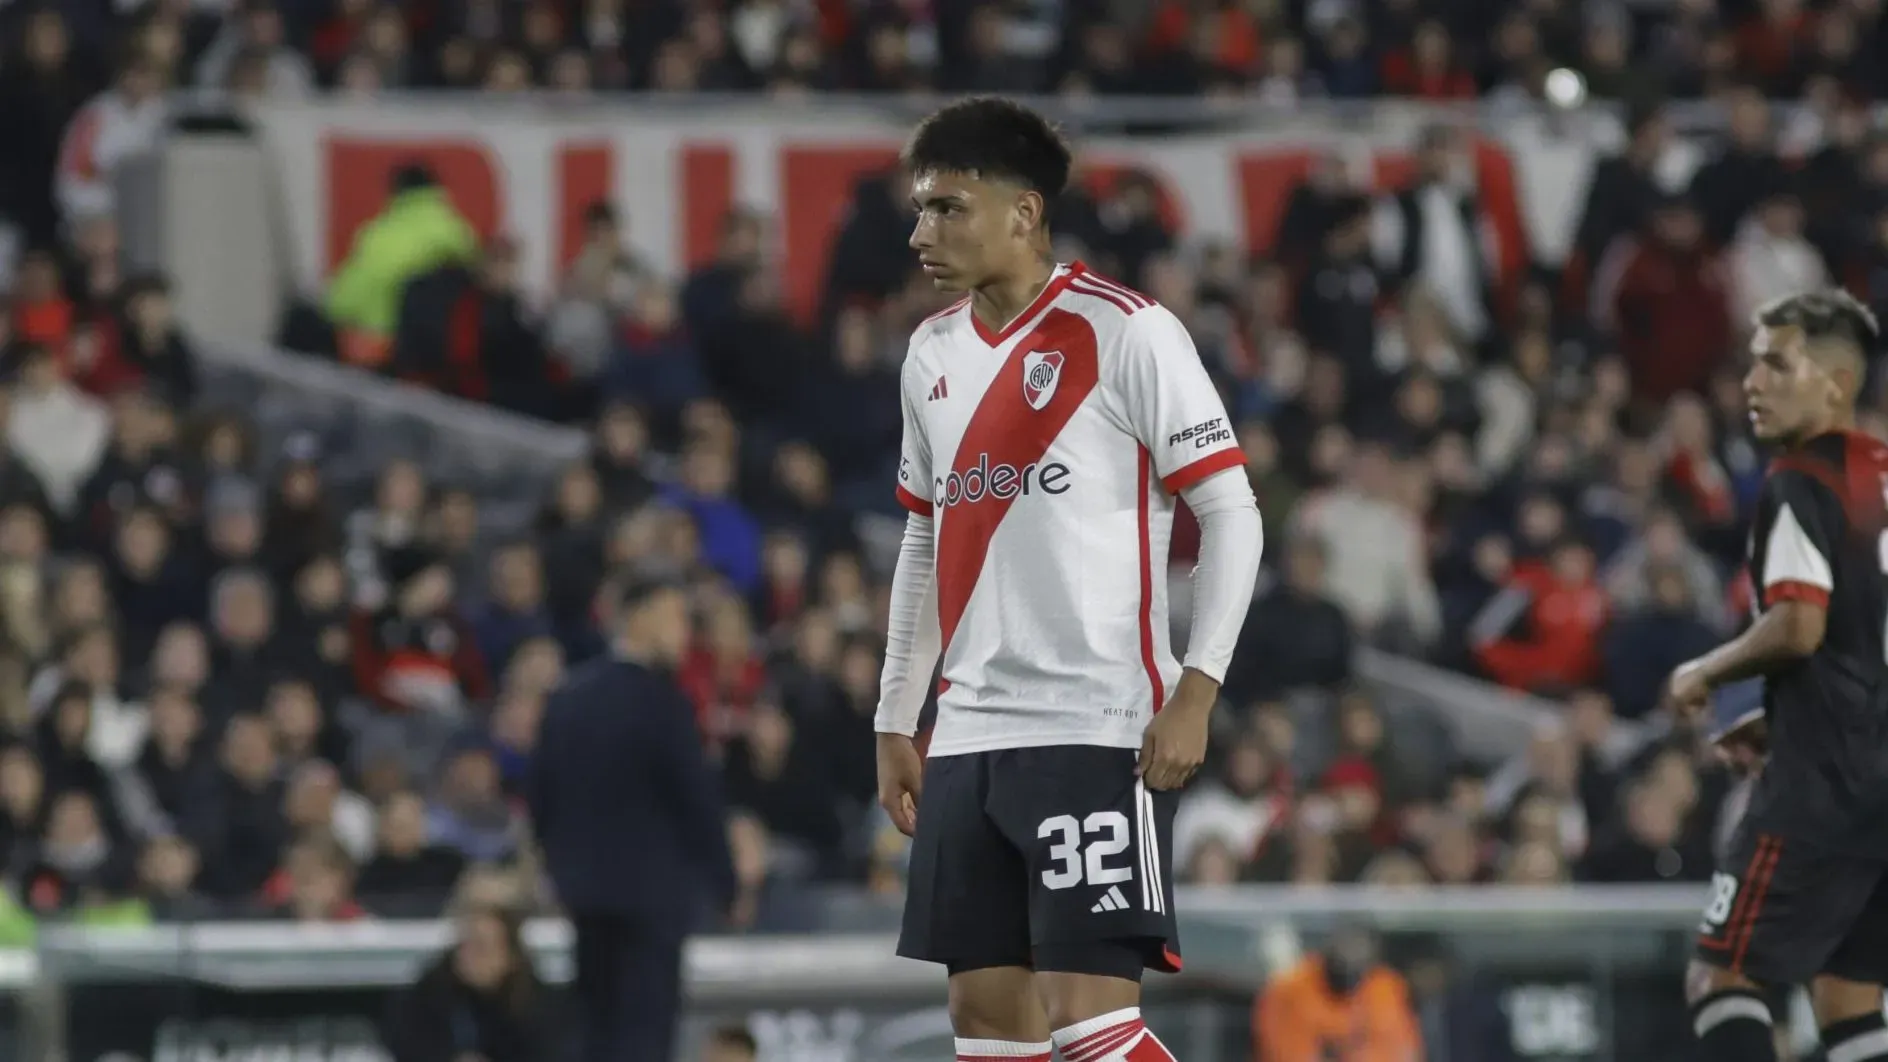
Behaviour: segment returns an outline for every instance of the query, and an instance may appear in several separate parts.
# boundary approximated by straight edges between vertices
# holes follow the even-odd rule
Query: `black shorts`
[[[1888,983],[1888,879],[1883,862],[1773,834],[1747,818],[1739,826],[1722,868],[1714,875],[1695,954],[1703,963],[1740,973],[1761,985],[1794,985],[1823,973],[1863,983]]]
[[[1116,973],[1111,967],[1081,968],[1098,944],[1133,951],[1144,967],[1174,973],[1181,965],[1173,905],[1171,832],[1179,793],[1147,791],[1134,774],[1138,751],[1094,746],[1048,746],[935,757],[927,760],[910,862],[907,893],[898,955],[946,964],[955,971],[1008,965],[1086,973]]]

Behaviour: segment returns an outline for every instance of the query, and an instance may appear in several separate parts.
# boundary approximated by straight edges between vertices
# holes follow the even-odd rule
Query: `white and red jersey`
[[[1063,743],[1139,748],[1145,727],[1181,672],[1168,638],[1166,562],[1177,492],[1213,473],[1245,463],[1223,404],[1182,324],[1168,309],[1077,264],[1059,267],[1040,296],[1000,333],[975,319],[966,300],[922,323],[912,337],[902,374],[903,446],[897,495],[909,510],[935,519],[936,592],[942,663],[938,719],[928,747],[932,756]]]

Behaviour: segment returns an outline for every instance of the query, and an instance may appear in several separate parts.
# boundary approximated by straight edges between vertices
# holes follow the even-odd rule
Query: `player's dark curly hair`
[[[1850,344],[1866,357],[1872,350],[1880,336],[1880,326],[1873,312],[1846,291],[1839,287],[1784,296],[1760,307],[1755,316],[1758,324],[1770,329],[1790,327],[1801,329],[1805,337],[1812,342],[1834,339]]]
[[[903,162],[911,173],[938,172],[961,173],[1012,181],[1038,193],[1051,205],[1068,184],[1072,163],[1071,149],[1054,125],[1041,115],[1016,102],[998,97],[970,97],[947,105],[926,118],[915,130],[903,152]]]

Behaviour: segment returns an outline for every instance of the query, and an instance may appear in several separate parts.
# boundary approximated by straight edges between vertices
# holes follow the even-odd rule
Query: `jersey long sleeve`
[[[1264,542],[1263,521],[1243,468],[1222,470],[1190,486],[1181,493],[1201,528],[1200,555],[1193,573],[1192,623],[1184,665],[1223,682],[1255,591]]]
[[[887,636],[874,730],[881,733],[915,735],[940,650],[935,588],[935,530],[932,518],[915,514],[908,515],[890,591]]]

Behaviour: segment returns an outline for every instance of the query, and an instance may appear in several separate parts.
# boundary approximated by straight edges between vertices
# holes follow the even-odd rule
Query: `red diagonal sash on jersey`
[[[961,474],[976,465],[981,454],[987,454],[990,468],[1006,463],[1019,469],[1039,461],[1098,382],[1098,355],[1094,330],[1082,316],[1052,308],[1034,330],[1017,343],[975,409],[953,460],[952,469]],[[992,537],[1015,500],[987,496],[975,503],[961,503],[941,510],[937,555],[938,605],[942,646],[947,650],[981,573]],[[1031,408],[1025,391],[1024,360],[1030,352],[1060,352],[1064,358],[1052,397],[1040,410]]]

